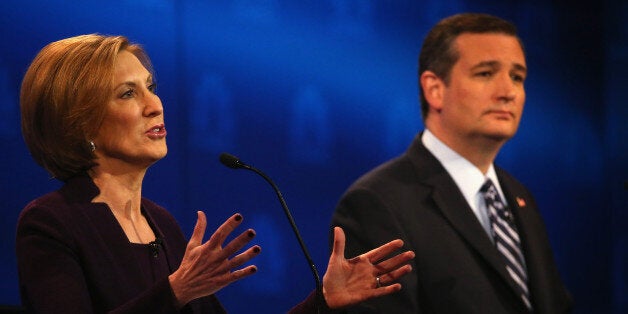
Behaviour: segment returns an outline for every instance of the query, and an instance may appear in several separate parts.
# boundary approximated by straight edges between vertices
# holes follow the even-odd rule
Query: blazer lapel
[[[407,153],[415,166],[420,180],[425,184],[433,188],[432,197],[438,209],[458,233],[469,245],[474,250],[486,261],[490,268],[498,274],[511,289],[514,293],[518,295],[518,290],[515,283],[507,272],[502,258],[460,191],[451,177],[437,159],[423,146],[419,134]]]
[[[89,176],[76,177],[69,181],[63,189],[63,193],[68,197],[70,202],[75,204],[81,209],[77,210],[77,214],[85,216],[81,219],[94,230],[88,234],[93,237],[90,241],[90,246],[98,248],[91,251],[99,252],[98,263],[103,264],[103,269],[107,269],[111,272],[119,272],[125,274],[124,276],[111,276],[127,282],[120,282],[118,285],[122,295],[132,295],[137,293],[137,291],[122,293],[124,291],[130,287],[138,286],[135,283],[147,284],[141,275],[144,270],[138,264],[130,243],[124,232],[111,211],[105,203],[92,203],[91,200],[100,192]],[[112,243],[117,243],[117,245],[112,245]]]
[[[479,255],[483,257],[492,270],[496,271],[499,275],[511,288],[514,293],[517,293],[517,287],[506,270],[504,262],[484,229],[481,225],[452,179],[447,174],[440,177],[434,177],[429,181],[434,187],[432,196],[438,208],[458,233]]]
[[[161,239],[161,245],[167,259],[169,267],[170,273],[173,273],[178,268],[183,257],[181,252],[178,247],[174,247],[176,242],[175,239],[170,239],[175,236],[171,234],[168,234],[160,228],[159,223],[164,221],[159,219],[160,215],[155,215],[153,211],[154,210],[153,206],[147,201],[143,199],[142,204],[142,210],[145,215],[147,220],[151,226],[155,233],[156,237]]]
[[[142,273],[148,270],[141,268],[137,261],[136,255],[133,250],[132,246],[123,230],[107,205],[102,203],[92,204],[91,214],[95,230],[94,233],[101,235],[103,243],[118,243],[118,245],[107,245],[107,258],[111,259],[111,263],[114,264],[116,269],[120,267],[128,270],[119,269],[129,278],[123,278],[130,283],[140,283],[144,286],[149,284],[143,280],[148,276],[142,276]],[[135,285],[128,284],[130,287]]]

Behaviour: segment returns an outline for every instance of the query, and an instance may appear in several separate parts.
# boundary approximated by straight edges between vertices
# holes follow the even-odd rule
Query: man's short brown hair
[[[420,77],[424,71],[431,71],[440,77],[447,85],[449,81],[451,70],[459,57],[459,53],[453,43],[458,36],[464,33],[473,33],[478,34],[493,33],[510,35],[517,38],[523,50],[523,44],[517,34],[517,30],[514,24],[502,19],[488,14],[472,13],[463,13],[448,17],[442,20],[433,27],[424,39],[419,58],[419,67],[418,74],[422,116],[425,121],[428,111],[428,104],[425,98],[420,82]]]

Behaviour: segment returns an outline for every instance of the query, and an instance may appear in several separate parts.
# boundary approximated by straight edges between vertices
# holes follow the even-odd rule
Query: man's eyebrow
[[[514,63],[516,64],[513,64],[513,68],[518,71],[523,71],[521,72],[527,73],[527,67],[524,65],[518,63]]]
[[[499,67],[499,62],[497,61],[482,61],[472,67],[471,69],[474,70],[478,68],[486,67],[490,67],[494,68]]]
[[[494,68],[498,68],[502,65],[497,61],[482,61],[475,65],[470,69],[474,70],[480,68],[487,67]],[[521,71],[525,73],[527,73],[527,69],[525,65],[518,63],[514,63],[512,66],[513,69],[517,71]]]

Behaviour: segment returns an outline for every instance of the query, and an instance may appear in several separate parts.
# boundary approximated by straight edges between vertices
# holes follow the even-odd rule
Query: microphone
[[[235,169],[240,169],[245,168],[243,169],[254,170],[249,166],[247,165],[242,162],[236,157],[230,154],[226,153],[222,153],[220,156],[220,162],[224,165],[230,168]],[[270,181],[266,176],[258,171],[257,172],[268,181]],[[271,185],[273,185],[274,187],[274,185],[271,181]]]
[[[281,204],[285,214],[288,219],[305,257],[309,265],[315,280],[318,300],[317,305],[317,311],[320,311],[320,305],[323,297],[322,292],[322,286],[318,272],[314,263],[301,237],[297,227],[285,201],[278,187],[268,176],[258,169],[243,162],[238,158],[228,153],[222,153],[220,156],[220,162],[227,167],[234,169],[244,169],[252,171],[258,174],[270,184],[274,190]]]
[[[162,245],[162,239],[159,237],[158,236],[155,240],[148,243],[149,247],[151,251],[152,256],[156,258],[157,257],[158,257],[160,249]]]

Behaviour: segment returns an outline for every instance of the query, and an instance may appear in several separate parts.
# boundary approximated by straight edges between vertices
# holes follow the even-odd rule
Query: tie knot
[[[489,204],[495,206],[499,209],[503,208],[501,201],[496,188],[492,181],[493,180],[487,179],[480,189],[480,192],[484,198],[487,203],[487,205]]]
[[[496,191],[496,189],[491,179],[487,179],[480,189],[480,192],[484,194],[489,193]]]

